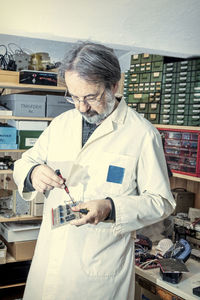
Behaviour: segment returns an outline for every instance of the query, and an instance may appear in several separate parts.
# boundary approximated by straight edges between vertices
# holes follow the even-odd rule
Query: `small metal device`
[[[72,203],[70,204],[67,203],[67,202],[63,205],[59,205],[58,207],[54,209],[52,207],[52,228],[60,227],[60,226],[64,225],[69,224],[69,222],[75,219],[80,219],[82,214],[86,214],[90,211],[86,209],[81,209],[78,211],[73,211],[72,208],[73,207],[79,204],[79,203],[74,201],[74,200],[70,194],[69,190],[66,184],[65,180],[62,176],[60,171],[59,169],[54,172],[58,175],[58,176],[64,180],[64,187],[65,191],[68,195]]]

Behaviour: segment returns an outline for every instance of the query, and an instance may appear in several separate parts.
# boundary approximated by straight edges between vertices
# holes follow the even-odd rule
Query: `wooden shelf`
[[[51,121],[54,119],[51,117],[28,117],[14,116],[10,116],[6,115],[4,116],[0,116],[0,120],[25,120],[40,121]]]
[[[199,127],[197,126],[185,126],[171,125],[159,124],[155,124],[153,125],[157,128],[165,128],[170,129],[185,130],[189,130],[200,131],[200,125]]]
[[[25,84],[4,82],[0,82],[0,88],[7,89],[15,89],[32,90],[48,91],[59,92],[65,92],[66,88],[67,87],[61,86],[53,86],[43,85]]]
[[[25,286],[26,283],[24,282],[25,283],[12,284],[10,285],[0,286],[0,289],[12,288],[21,286]]]
[[[12,152],[17,153],[15,152],[21,153],[27,151],[24,149],[0,149],[0,153],[3,152]]]
[[[9,218],[5,218],[0,216],[0,222],[10,222],[25,221],[38,221],[42,220],[42,217],[31,216],[25,215],[21,215],[23,216],[18,216]]]
[[[0,170],[0,175],[6,175],[13,174],[13,170],[7,169],[9,170]]]
[[[173,177],[181,178],[184,179],[193,181],[198,182],[200,182],[200,177],[196,177],[182,174],[177,173],[173,173]]]

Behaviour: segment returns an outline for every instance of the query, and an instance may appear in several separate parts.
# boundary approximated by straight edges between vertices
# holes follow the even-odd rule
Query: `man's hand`
[[[43,193],[44,191],[53,189],[54,187],[63,188],[65,187],[63,185],[64,181],[60,177],[56,175],[53,169],[44,164],[45,165],[39,165],[34,168],[31,174],[31,178],[32,184],[36,191],[41,192]]]
[[[100,222],[105,220],[109,214],[111,210],[111,205],[110,201],[105,199],[100,199],[102,200],[92,200],[85,203],[82,203],[76,206],[71,208],[74,211],[78,211],[81,209],[86,209],[90,212],[87,213],[87,215],[82,215],[82,218],[71,221],[70,224],[75,225],[77,226],[82,225],[89,223],[96,225]]]

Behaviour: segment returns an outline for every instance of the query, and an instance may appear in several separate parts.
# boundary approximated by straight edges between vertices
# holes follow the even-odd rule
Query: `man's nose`
[[[87,111],[89,107],[88,103],[85,101],[80,101],[79,103],[79,107],[78,108],[80,112],[83,112],[81,113],[87,112]]]

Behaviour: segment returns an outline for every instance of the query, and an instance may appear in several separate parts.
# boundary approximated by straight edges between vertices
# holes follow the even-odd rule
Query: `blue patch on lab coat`
[[[108,170],[107,181],[108,182],[118,183],[121,184],[123,180],[124,176],[125,169],[124,168],[111,165],[110,165]]]

